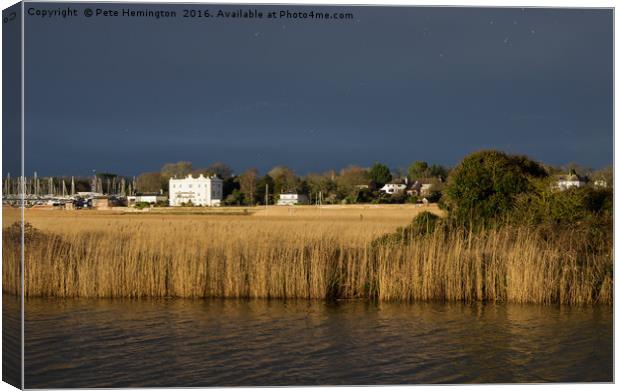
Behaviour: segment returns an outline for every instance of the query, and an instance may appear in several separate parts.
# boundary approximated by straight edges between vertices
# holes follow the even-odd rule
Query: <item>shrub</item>
[[[562,191],[551,191],[547,185],[546,189],[531,193],[522,195],[517,199],[515,211],[510,219],[517,223],[534,224],[573,225],[579,222],[592,222],[596,220],[610,220],[613,216],[613,192],[609,189],[595,189],[586,187],[569,189]]]
[[[451,173],[441,203],[446,207],[451,218],[463,223],[486,221],[493,220],[512,212],[517,196],[532,191],[534,187],[532,181],[538,178],[545,178],[547,174],[544,168],[537,163],[524,156],[515,156],[492,150],[487,150],[468,155]]]

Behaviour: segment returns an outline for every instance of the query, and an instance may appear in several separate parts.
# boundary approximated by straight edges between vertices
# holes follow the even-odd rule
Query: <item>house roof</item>
[[[556,178],[557,181],[585,181],[588,179],[585,177],[580,177],[579,175],[575,174],[567,174],[563,175],[557,175]]]

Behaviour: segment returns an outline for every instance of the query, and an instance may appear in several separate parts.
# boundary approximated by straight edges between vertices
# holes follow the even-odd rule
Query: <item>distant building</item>
[[[89,199],[90,203],[90,207],[93,209],[100,210],[107,210],[111,208],[111,206],[109,202],[109,197],[107,196],[96,196]]]
[[[288,192],[290,193],[281,193],[277,202],[277,205],[289,205],[308,204],[308,197],[303,194]]]
[[[407,195],[424,196],[428,196],[432,193],[437,191],[441,191],[443,187],[443,182],[441,178],[422,178],[415,181],[407,191]]]
[[[608,186],[607,181],[604,179],[598,179],[593,182],[594,186],[600,188],[607,188]]]
[[[172,206],[181,206],[185,204],[190,204],[198,206],[220,206],[223,196],[223,181],[216,176],[206,177],[201,174],[196,179],[190,174],[185,178],[179,179],[171,178],[169,182],[169,195],[170,193],[169,204]]]
[[[156,193],[138,193],[135,195],[127,197],[128,202],[129,206],[134,205],[137,203],[143,203],[145,202],[151,204],[156,204],[160,202],[165,202],[169,199],[164,194],[155,192]]]
[[[388,194],[393,194],[405,191],[408,185],[408,181],[405,177],[405,179],[400,179],[394,180],[389,183],[385,184],[380,190]]]
[[[586,185],[586,180],[575,173],[571,173],[567,175],[557,176],[557,180],[555,185],[558,190],[566,190],[572,188],[577,188],[582,187]]]

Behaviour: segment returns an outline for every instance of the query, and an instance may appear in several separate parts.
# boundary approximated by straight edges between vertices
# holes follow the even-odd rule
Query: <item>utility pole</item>
[[[267,209],[268,201],[268,195],[269,189],[268,184],[266,184],[265,199],[265,209]]]

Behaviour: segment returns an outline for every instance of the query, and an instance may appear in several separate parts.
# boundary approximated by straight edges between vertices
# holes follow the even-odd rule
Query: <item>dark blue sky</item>
[[[84,6],[75,6],[81,16],[65,19],[26,16],[26,172],[37,170],[40,175],[87,174],[93,169],[129,175],[158,170],[165,163],[187,159],[200,168],[221,160],[238,172],[253,166],[264,172],[276,164],[286,164],[301,174],[354,164],[368,166],[378,160],[392,167],[405,167],[415,159],[453,166],[467,153],[489,147],[522,154],[552,164],[575,162],[595,168],[611,164],[613,144],[612,112],[612,10],[361,7],[260,7],[263,12],[280,9],[353,12],[353,21],[211,19],[154,19],[83,17]],[[180,16],[185,5],[158,6],[154,9],[175,9]],[[209,5],[192,8],[216,10],[242,8]],[[49,4],[31,3],[25,7],[50,8]],[[121,5],[101,4],[110,9],[122,9]]]

